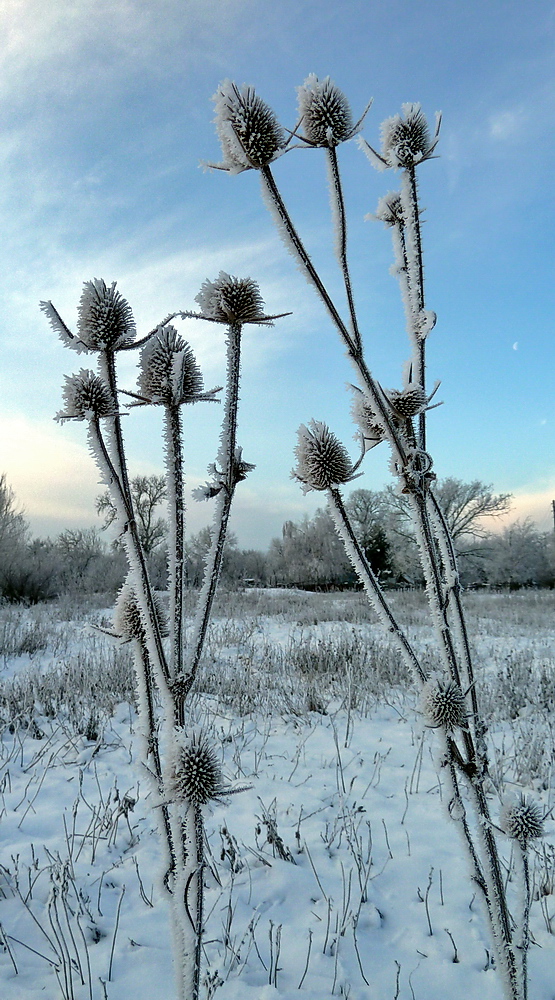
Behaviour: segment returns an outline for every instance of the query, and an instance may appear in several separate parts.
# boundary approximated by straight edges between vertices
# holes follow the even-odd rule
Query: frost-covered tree
[[[157,511],[167,498],[167,490],[165,476],[153,475],[137,475],[130,480],[130,489],[136,515],[139,535],[144,552],[147,556],[151,554],[155,548],[163,542],[167,533],[167,521],[163,518],[157,516]],[[97,513],[104,518],[104,529],[109,528],[117,518],[117,510],[108,489],[97,497],[95,504]]]

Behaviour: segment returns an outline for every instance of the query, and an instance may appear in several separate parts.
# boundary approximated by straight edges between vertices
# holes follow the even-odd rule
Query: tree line
[[[85,529],[67,529],[52,539],[31,538],[29,526],[4,473],[0,477],[0,600],[33,603],[57,596],[115,592],[125,580],[126,562],[120,539],[110,539],[106,532],[115,518],[108,493],[98,496],[95,506],[103,524]],[[463,586],[470,587],[555,587],[555,535],[551,532],[540,532],[529,519],[514,522],[496,531],[495,520],[510,510],[511,495],[495,492],[479,480],[467,483],[452,477],[438,482],[436,493],[456,546]],[[297,522],[285,521],[280,537],[272,540],[267,551],[240,548],[233,532],[228,535],[222,573],[223,583],[229,587],[272,586],[320,590],[357,587],[356,578],[327,509],[321,509]],[[356,489],[345,503],[366,557],[385,587],[422,586],[417,546],[410,527],[405,498],[390,487],[380,491]],[[131,483],[139,531],[157,588],[166,588],[166,522],[162,512],[166,497],[163,476],[136,476]],[[201,586],[205,559],[210,545],[210,528],[204,528],[189,538],[186,544],[186,581],[190,588]]]

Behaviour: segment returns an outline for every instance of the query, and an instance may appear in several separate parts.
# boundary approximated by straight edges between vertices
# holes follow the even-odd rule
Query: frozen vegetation
[[[263,590],[220,596],[188,709],[187,726],[211,731],[226,782],[246,791],[210,804],[203,812],[208,845],[205,906],[206,925],[201,996],[222,1000],[349,997],[353,1000],[442,1000],[446,996],[500,1000],[503,988],[494,968],[485,919],[461,855],[456,827],[441,818],[448,802],[435,731],[425,724],[404,665],[359,593],[324,594]],[[0,608],[1,817],[0,822],[0,990],[5,1000],[37,996],[118,1000],[132,996],[167,1000],[174,990],[169,909],[160,885],[166,869],[156,823],[152,782],[141,761],[130,648],[99,631],[111,622],[111,612],[71,608],[60,604],[27,609]],[[555,670],[554,596],[551,591],[468,595],[467,608],[477,653],[479,690],[487,721],[491,769],[488,796],[494,821],[513,788],[533,795],[545,817],[545,836],[532,842],[529,974],[533,1000],[552,1000],[555,915],[555,826],[551,817],[553,798]],[[433,664],[423,593],[401,592],[393,597],[394,608],[424,663]],[[517,891],[510,839],[500,841],[509,898]]]

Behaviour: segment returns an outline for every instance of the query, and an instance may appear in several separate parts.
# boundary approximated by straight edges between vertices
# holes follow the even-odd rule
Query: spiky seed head
[[[381,127],[382,143],[382,154],[389,167],[407,168],[414,165],[421,161],[431,154],[434,144],[431,139],[427,121],[419,103],[407,103],[402,106],[402,115],[396,115],[384,121]]]
[[[429,725],[435,728],[442,728],[449,730],[466,726],[466,715],[464,695],[461,689],[455,682],[448,678],[431,678],[423,688],[421,699],[421,707]]]
[[[518,841],[521,847],[525,848],[530,840],[540,838],[543,834],[543,819],[539,805],[521,793],[518,799],[508,802],[503,807],[500,818],[500,824],[505,833],[510,837]]]
[[[256,95],[254,88],[246,85],[239,87],[231,81],[225,80],[220,86],[213,99],[215,103],[216,115],[214,119],[223,154],[223,167],[233,173],[237,173],[247,169],[259,169],[269,164],[280,152],[286,144],[285,135],[272,109]]]
[[[169,793],[174,800],[180,800],[198,807],[206,804],[222,795],[225,789],[225,784],[221,767],[214,748],[202,732],[194,735],[189,739],[183,741],[178,737],[178,745],[176,749],[174,763],[169,781]]]
[[[364,440],[366,451],[374,447],[384,440],[385,434],[382,426],[377,422],[377,418],[369,399],[362,391],[355,387],[355,391],[351,410],[354,422],[357,424]]]
[[[263,311],[264,305],[257,282],[250,278],[239,279],[221,270],[215,281],[205,280],[195,300],[199,305],[204,316],[226,324],[263,322],[265,318]]]
[[[57,416],[57,420],[75,419],[79,420],[96,419],[113,415],[115,411],[112,396],[109,388],[103,379],[90,370],[83,369],[77,374],[65,377],[65,383],[62,393],[66,411],[61,411]]]
[[[389,227],[404,225],[404,219],[401,198],[399,192],[389,192],[379,200],[374,218],[382,222]]]
[[[203,391],[203,379],[190,345],[180,337],[174,327],[168,324],[159,329],[155,335],[149,339],[141,351],[140,360],[140,373],[138,381],[140,394],[151,402],[168,405],[194,402]]]
[[[109,286],[101,279],[94,279],[84,284],[78,311],[78,327],[80,340],[90,349],[97,350],[110,349],[114,350],[130,344],[134,341],[136,334],[135,322],[128,301],[118,292],[115,281]]]
[[[145,631],[141,609],[135,591],[127,580],[122,587],[117,597],[114,612],[113,621],[114,633],[125,641],[136,639],[144,643],[145,637]],[[167,614],[161,596],[155,592],[153,598],[160,632],[162,636],[167,636],[169,632]]]
[[[394,390],[388,393],[388,397],[392,407],[396,414],[402,418],[407,419],[417,415],[423,411],[427,406],[428,400],[425,390],[419,385],[415,383],[409,383],[406,388],[400,391]]]
[[[315,490],[321,491],[350,481],[353,477],[353,467],[346,448],[324,422],[312,420],[309,426],[301,425],[298,431],[298,443],[295,449],[297,464],[291,475],[303,485],[304,491]]]
[[[333,147],[353,136],[353,122],[350,107],[346,97],[328,76],[320,81],[315,74],[310,74],[298,90],[298,106],[303,136],[312,144],[319,146]]]

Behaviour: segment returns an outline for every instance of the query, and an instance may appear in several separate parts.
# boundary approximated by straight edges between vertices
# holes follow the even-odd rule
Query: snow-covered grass
[[[250,788],[206,810],[210,865],[206,872],[205,996],[225,1000],[349,997],[353,1000],[438,1000],[446,996],[499,1000],[502,989],[492,965],[486,920],[462,860],[455,827],[447,819],[446,787],[437,771],[435,734],[424,726],[407,676],[360,595],[251,591],[220,597],[190,710],[192,723],[210,731],[227,779]],[[2,729],[0,791],[0,992],[6,1000],[32,996],[103,1000],[168,1000],[173,995],[170,920],[159,884],[165,878],[150,775],[135,760],[136,726],[129,647],[114,645],[89,623],[106,624],[107,611],[68,616],[68,609],[51,606],[27,610],[0,608],[0,714]],[[530,998],[552,1000],[555,995],[555,826],[549,812],[553,805],[555,669],[554,594],[547,592],[466,595],[480,683],[487,708],[492,750],[492,814],[498,817],[500,797],[525,785],[547,814],[545,838],[533,846],[534,898],[531,915]],[[416,647],[434,661],[421,593],[401,593],[393,599]]]

